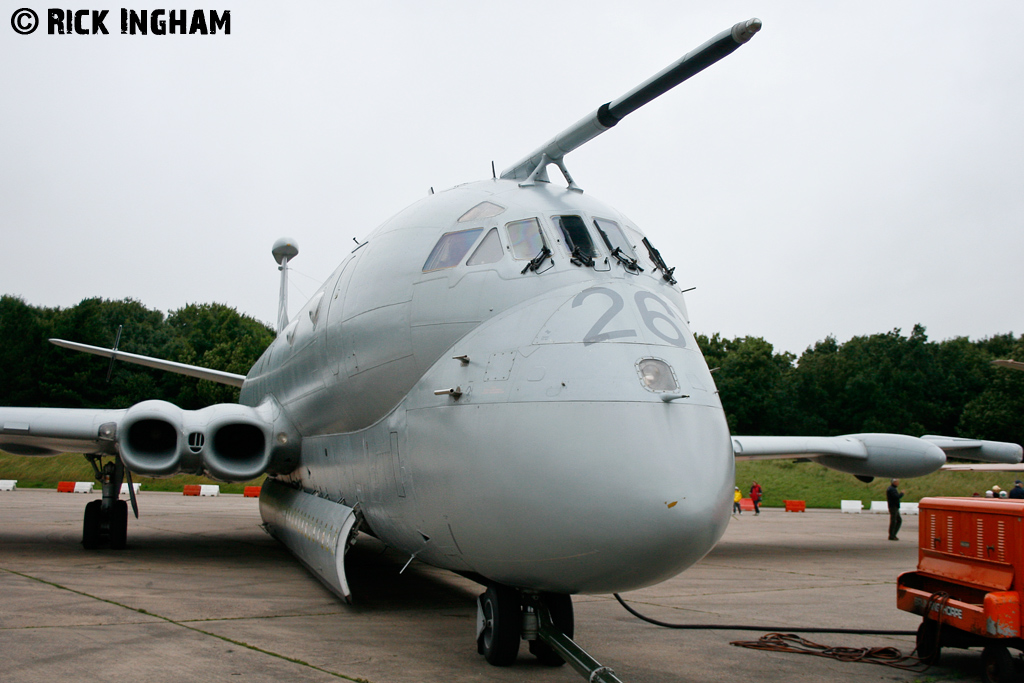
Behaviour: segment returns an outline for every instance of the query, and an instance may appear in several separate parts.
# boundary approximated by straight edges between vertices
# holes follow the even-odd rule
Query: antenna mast
[[[298,254],[298,245],[292,238],[281,238],[274,243],[272,253],[279,266],[281,273],[277,328],[277,334],[281,333],[287,325],[289,320],[287,312],[287,282],[288,262]]]

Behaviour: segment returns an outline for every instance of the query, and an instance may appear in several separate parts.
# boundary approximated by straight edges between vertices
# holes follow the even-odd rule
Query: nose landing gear
[[[563,594],[518,591],[510,587],[493,584],[478,599],[477,624],[477,649],[491,665],[508,666],[514,663],[518,655],[520,640],[528,640],[530,653],[549,666],[560,666],[568,662],[582,676],[593,683],[622,683],[610,668],[601,665],[571,639],[574,629],[574,619],[571,596]]]

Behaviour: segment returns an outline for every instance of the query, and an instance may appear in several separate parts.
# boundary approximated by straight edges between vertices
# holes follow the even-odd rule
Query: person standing
[[[1009,491],[1008,497],[1014,499],[1024,499],[1024,487],[1021,480],[1016,480],[1014,488]]]
[[[755,481],[753,480],[750,495],[754,507],[755,515],[759,515],[759,503],[762,498],[762,487]]]
[[[899,479],[891,479],[890,485],[886,491],[886,497],[890,519],[888,540],[893,541],[898,540],[897,534],[902,524],[900,513],[900,505],[904,492],[898,489]]]
[[[741,505],[742,495],[740,490],[738,486],[735,487],[733,504],[733,515],[742,514]]]

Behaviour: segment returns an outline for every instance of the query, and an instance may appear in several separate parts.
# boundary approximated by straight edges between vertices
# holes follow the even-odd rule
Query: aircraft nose
[[[504,584],[565,593],[604,593],[630,590],[667,579],[699,560],[721,537],[729,518],[734,468],[727,427],[720,413],[709,407],[659,402],[530,403],[483,406],[462,413],[477,426],[451,423],[462,442],[451,446],[465,455],[464,466],[447,472],[446,512],[448,529],[466,562],[480,574]],[[471,434],[482,440],[467,450],[466,437]]]
[[[565,593],[625,591],[667,579],[700,559],[720,537],[728,523],[734,477],[734,459],[726,421],[710,375],[679,310],[665,291],[652,291],[631,283],[607,282],[600,286],[551,292],[485,323],[459,342],[452,354],[470,361],[456,364],[447,358],[429,373],[406,414],[410,434],[423,434],[432,451],[415,455],[414,478],[418,491],[431,491],[432,499],[416,499],[424,520],[435,520],[428,535],[480,575],[508,585]],[[457,399],[446,387],[459,388]]]

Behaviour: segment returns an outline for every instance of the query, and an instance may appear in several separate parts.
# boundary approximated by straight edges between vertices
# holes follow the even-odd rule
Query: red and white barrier
[[[58,482],[57,492],[82,493],[92,493],[94,490],[95,482]]]
[[[122,483],[120,490],[120,495],[129,496],[128,483]],[[136,495],[138,495],[140,491],[140,483],[133,483],[132,486]]]
[[[183,491],[183,495],[190,496],[220,496],[220,485],[185,485]]]

